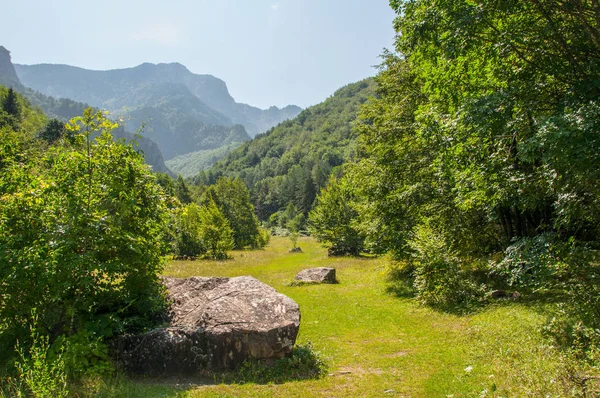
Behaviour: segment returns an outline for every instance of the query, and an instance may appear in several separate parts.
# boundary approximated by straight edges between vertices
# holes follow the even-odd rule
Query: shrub
[[[200,208],[199,216],[200,220],[199,235],[203,245],[206,249],[206,257],[219,260],[228,258],[227,251],[233,249],[234,243],[233,232],[229,225],[228,221],[213,201],[210,200]]]
[[[287,381],[296,380],[315,379],[324,375],[327,371],[327,367],[320,353],[314,350],[312,343],[308,342],[303,345],[297,345],[293,350],[290,356],[278,360],[271,365],[259,360],[247,360],[235,371],[222,374],[215,377],[218,381],[228,383],[282,383]]]
[[[17,349],[20,359],[16,364],[20,380],[34,397],[39,398],[55,397],[60,398],[67,397],[69,393],[67,386],[67,376],[65,370],[65,365],[61,351],[52,356],[49,347],[49,339],[47,335],[41,335],[38,330],[37,320],[37,316],[34,315],[30,328],[31,345],[27,354],[21,344],[17,343]]]
[[[61,334],[72,335],[83,329],[99,331],[103,337],[125,330],[134,331],[149,326],[164,308],[163,286],[159,282],[158,275],[163,266],[160,238],[166,214],[165,198],[151,171],[131,145],[115,142],[109,132],[116,127],[100,113],[87,109],[82,117],[73,119],[68,125],[69,130],[76,133],[74,146],[53,146],[44,156],[28,158],[26,151],[6,158],[0,171],[0,189],[3,195],[0,210],[0,279],[2,303],[0,315],[12,329],[26,330],[32,308],[44,308],[39,314],[39,328],[54,338]]]
[[[559,244],[554,234],[545,233],[532,237],[524,237],[515,241],[504,250],[504,258],[500,261],[491,265],[491,274],[495,277],[499,277],[511,286],[532,287],[530,288],[550,287],[552,278],[556,275],[557,268],[556,265],[561,261],[557,252]]]
[[[461,269],[461,261],[456,253],[451,250],[444,234],[427,223],[416,226],[412,239],[407,243],[413,252],[414,279],[413,284],[417,297],[423,304],[440,307],[469,304],[480,298],[483,292],[469,273]]]
[[[175,214],[175,227],[173,246],[174,253],[181,256],[197,256],[206,252],[200,233],[201,224],[200,211],[200,207],[194,203],[190,203],[179,209],[172,210]]]

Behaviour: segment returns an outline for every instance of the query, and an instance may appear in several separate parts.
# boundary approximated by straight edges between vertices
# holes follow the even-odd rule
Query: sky
[[[3,17],[0,26],[0,43],[10,51],[14,63],[27,64],[50,63],[73,65],[89,69],[101,70],[131,67],[144,63],[179,62],[195,73],[213,75],[224,80],[236,101],[263,108],[293,104],[305,107],[321,102],[342,86],[375,74],[384,48],[393,49],[394,31],[392,27],[394,15],[386,0],[109,0],[93,1],[71,0],[0,0]]]

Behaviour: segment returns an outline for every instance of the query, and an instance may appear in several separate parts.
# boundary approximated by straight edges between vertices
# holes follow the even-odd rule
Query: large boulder
[[[163,278],[172,304],[171,322],[168,327],[153,330],[143,335],[119,337],[112,345],[113,358],[128,372],[140,374],[157,375],[189,373],[204,369],[219,370],[232,369],[247,359],[279,359],[291,352],[299,329],[300,313],[298,305],[291,299],[277,292],[271,287],[249,276],[232,278],[216,278],[194,277],[186,279]]]
[[[299,282],[314,283],[337,283],[336,276],[336,272],[334,268],[320,267],[303,270],[296,275],[295,281]]]

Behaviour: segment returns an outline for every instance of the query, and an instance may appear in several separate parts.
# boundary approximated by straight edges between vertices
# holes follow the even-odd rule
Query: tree
[[[15,328],[24,327],[30,317],[32,308],[43,308],[39,321],[40,327],[54,336],[61,334],[71,335],[85,328],[91,329],[99,336],[107,336],[120,331],[135,331],[151,324],[164,308],[163,289],[158,277],[163,265],[160,237],[166,214],[165,198],[153,175],[139,154],[130,146],[115,142],[109,132],[116,126],[101,113],[88,108],[82,116],[71,120],[67,128],[76,134],[74,147],[51,147],[42,158],[28,158],[23,154],[18,162],[10,162],[0,170],[2,201],[0,208],[0,295],[3,299],[0,316]]]
[[[21,113],[21,109],[20,105],[18,101],[17,95],[11,86],[8,90],[7,94],[4,98],[2,102],[2,110],[15,119],[16,121],[20,120]]]
[[[309,229],[319,242],[323,242],[330,245],[332,252],[339,254],[359,255],[363,247],[364,237],[353,225],[356,221],[358,217],[358,212],[353,208],[352,203],[354,199],[352,191],[349,185],[343,180],[338,180],[334,176],[316,199],[316,204],[309,214]]]
[[[233,249],[234,245],[233,232],[229,225],[228,221],[213,201],[210,200],[200,208],[199,215],[200,221],[199,236],[203,244],[207,251],[206,256],[213,259],[221,260],[228,258],[227,251]]]
[[[174,210],[176,214],[175,230],[174,235],[174,251],[177,255],[184,256],[197,256],[206,252],[203,240],[201,236],[201,210],[199,206],[194,203],[189,203],[181,208]]]
[[[51,119],[47,124],[44,129],[40,134],[40,138],[47,142],[48,144],[52,144],[64,136],[67,135],[67,131],[65,127],[65,123],[59,120],[55,119]]]
[[[190,192],[185,181],[181,175],[178,175],[177,179],[175,183],[175,194],[182,204],[190,204],[193,200]]]
[[[258,220],[254,212],[254,207],[251,203],[248,189],[241,179],[227,178],[223,177],[218,179],[215,185],[208,187],[203,204],[213,201],[227,219],[230,226],[233,231],[234,247],[237,249],[248,247],[259,247],[263,244],[260,236]]]

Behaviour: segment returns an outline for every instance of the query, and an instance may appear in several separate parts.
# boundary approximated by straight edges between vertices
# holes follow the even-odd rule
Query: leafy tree
[[[158,172],[156,173],[155,173],[157,181],[157,182],[168,196],[173,197],[177,196],[176,195],[176,190],[174,181],[168,173],[164,173]]]
[[[331,246],[332,253],[358,255],[363,247],[364,238],[362,234],[354,228],[353,224],[355,223],[358,217],[358,212],[353,208],[352,204],[354,197],[350,186],[343,180],[332,178],[326,188],[323,189],[317,199],[316,205],[309,214],[309,228],[311,232],[316,239]]]
[[[207,251],[206,256],[210,258],[219,260],[228,258],[227,251],[233,249],[234,245],[234,234],[226,218],[221,212],[213,200],[210,200],[200,208],[199,215],[200,221],[199,236],[203,244]]]
[[[262,241],[259,230],[258,220],[254,212],[254,208],[250,201],[250,196],[248,190],[241,179],[225,178],[220,178],[215,185],[208,187],[205,196],[204,204],[214,201],[217,206],[226,218],[233,232],[234,243],[234,247],[238,249],[249,247],[261,247]]]
[[[61,138],[67,135],[67,131],[65,127],[65,123],[64,123],[59,120],[55,119],[51,119],[46,126],[39,136],[42,139],[50,144],[54,143]]]
[[[41,158],[27,158],[27,153],[13,153],[0,170],[0,189],[3,204],[0,209],[0,282],[3,304],[0,308],[0,317],[9,321],[13,328],[22,328],[27,322],[32,308],[43,308],[39,321],[40,327],[54,336],[64,333],[70,335],[83,328],[90,328],[100,336],[107,336],[117,331],[138,329],[150,323],[163,307],[162,287],[157,276],[163,265],[160,237],[166,213],[165,199],[155,178],[138,153],[130,146],[115,142],[109,132],[115,127],[102,113],[87,109],[82,116],[71,120],[67,128],[76,134],[74,147],[53,147]]]
[[[11,86],[8,90],[6,95],[2,101],[2,110],[5,112],[17,122],[20,121],[21,113],[21,109],[20,105],[18,101],[17,95]]]
[[[190,204],[193,200],[190,191],[185,181],[181,175],[178,175],[177,179],[175,183],[175,192],[177,197],[182,204]]]
[[[174,251],[177,255],[184,256],[197,256],[206,252],[206,250],[200,233],[202,220],[200,215],[201,211],[200,207],[194,203],[190,203],[179,209],[175,210],[176,214],[174,247]]]

